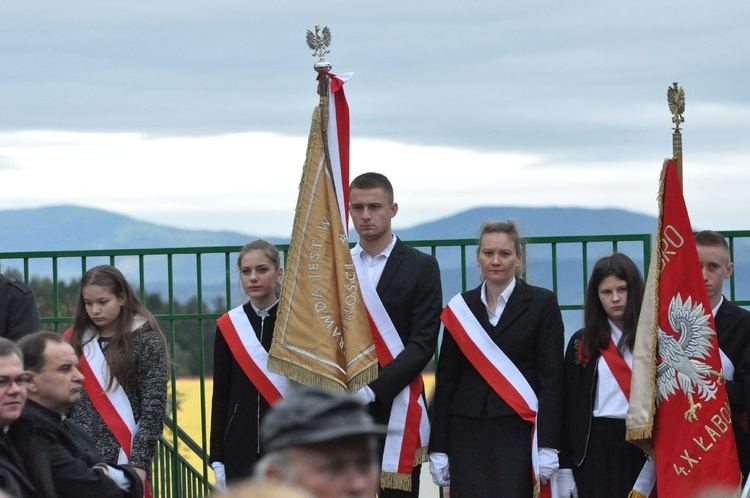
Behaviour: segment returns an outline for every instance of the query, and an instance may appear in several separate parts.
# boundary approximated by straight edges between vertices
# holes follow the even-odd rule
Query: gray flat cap
[[[386,435],[387,426],[375,423],[360,400],[352,394],[337,393],[306,386],[290,389],[285,398],[276,403],[263,419],[261,426],[261,448],[267,452],[294,446],[324,442],[350,436],[363,435]]]

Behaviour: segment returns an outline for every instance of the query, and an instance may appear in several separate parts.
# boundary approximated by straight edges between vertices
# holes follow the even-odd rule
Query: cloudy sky
[[[317,103],[314,60],[305,42],[305,33],[317,24],[331,28],[333,72],[355,72],[345,87],[352,115],[352,175],[375,169],[392,177],[400,210],[394,226],[409,226],[481,205],[616,207],[655,215],[658,174],[664,157],[671,155],[671,124],[665,90],[675,80],[686,90],[687,102],[683,131],[686,197],[694,226],[722,229],[749,229],[748,163],[750,158],[750,3],[717,1],[534,1],[528,2],[423,0],[268,2],[240,0],[152,1],[38,0],[0,3],[0,189],[0,210],[70,203],[101,208],[153,222],[188,228],[231,229],[251,234],[289,236],[312,110]]]

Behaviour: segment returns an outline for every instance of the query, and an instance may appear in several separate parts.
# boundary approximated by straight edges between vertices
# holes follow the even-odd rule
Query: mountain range
[[[0,242],[0,252],[152,248],[238,246],[263,235],[253,234],[251,225],[246,233],[228,231],[190,230],[160,225],[103,210],[69,205],[28,209],[0,210],[0,233],[5,234]],[[538,208],[498,206],[471,209],[443,218],[411,227],[394,230],[402,240],[426,240],[475,238],[481,223],[487,219],[505,220],[512,219],[518,221],[523,236],[593,235],[654,233],[656,218],[647,215],[616,209],[597,209],[542,207]],[[273,243],[280,244],[289,243],[289,238],[263,237]],[[352,240],[356,240],[356,233],[352,230]]]

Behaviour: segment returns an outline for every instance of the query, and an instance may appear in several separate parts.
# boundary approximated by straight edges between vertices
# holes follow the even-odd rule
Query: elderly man
[[[44,442],[49,455],[52,478],[58,497],[142,498],[143,490],[141,480],[131,467],[107,465],[103,462],[90,438],[65,415],[80,398],[83,376],[78,369],[78,360],[74,350],[61,335],[49,332],[38,332],[22,338],[19,342],[23,354],[26,372],[29,376],[28,401],[22,413],[22,420],[28,420],[34,423],[37,433]]]
[[[261,445],[266,454],[256,466],[256,477],[261,480],[276,480],[295,485],[307,490],[317,498],[374,498],[379,486],[379,466],[377,460],[378,438],[386,433],[387,427],[375,423],[359,399],[352,395],[329,392],[314,388],[302,387],[290,391],[285,399],[278,402],[268,413],[261,426]]]
[[[0,488],[14,498],[52,498],[56,496],[49,471],[49,459],[47,453],[39,445],[30,422],[19,419],[27,398],[28,377],[24,371],[21,349],[9,339],[0,338],[0,429]]]

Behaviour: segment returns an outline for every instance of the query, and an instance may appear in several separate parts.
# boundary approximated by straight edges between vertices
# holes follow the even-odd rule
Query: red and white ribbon
[[[429,438],[429,423],[426,409],[422,395],[423,381],[421,374],[394,398],[389,421],[382,464],[382,471],[388,473],[411,474],[414,466],[417,449],[427,445]],[[382,303],[360,257],[354,257],[353,261],[356,269],[363,297],[367,310],[379,363],[383,367],[389,363],[404,350],[404,344]]]
[[[349,80],[354,73],[345,73],[337,76],[332,73],[321,73],[328,76],[329,96],[329,120],[327,126],[328,149],[337,199],[343,227],[348,231],[349,201],[349,162],[350,140],[350,129],[349,110],[343,87],[344,83]]]
[[[258,339],[252,326],[242,306],[238,306],[223,315],[217,320],[217,324],[234,357],[251,382],[267,402],[272,405],[282,398],[285,393],[287,378],[267,370],[268,354]]]
[[[99,346],[90,329],[86,329],[82,335],[83,353],[79,359],[78,369],[84,376],[83,386],[101,418],[110,430],[121,447],[118,456],[117,464],[129,464],[133,441],[140,425],[135,422],[131,404],[124,390],[115,377],[112,381],[112,385],[109,390],[105,390],[111,373],[103,352]],[[147,479],[144,485],[144,497],[151,498],[150,487]],[[70,340],[73,330],[72,328],[63,333],[66,338]]]
[[[537,437],[537,421],[538,399],[533,389],[521,372],[516,366],[490,337],[468,307],[462,296],[458,294],[451,299],[441,315],[442,322],[466,357],[499,396],[507,403],[525,420],[533,424],[532,437],[532,459],[533,479],[536,484],[539,474],[539,451]],[[541,486],[542,496],[549,492],[550,486]]]

